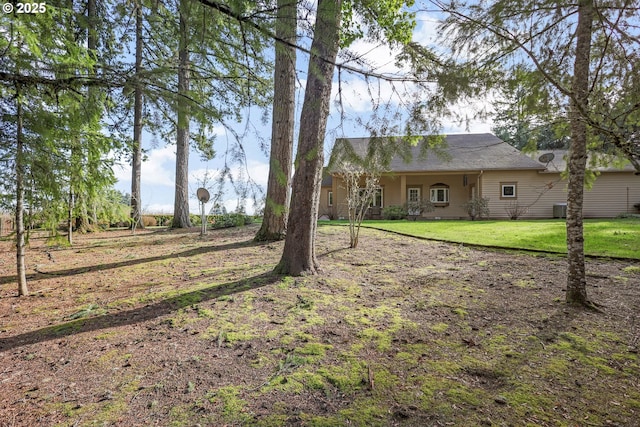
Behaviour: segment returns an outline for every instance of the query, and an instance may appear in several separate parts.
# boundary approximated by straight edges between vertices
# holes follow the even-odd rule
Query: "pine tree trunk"
[[[75,225],[74,212],[74,196],[73,191],[70,187],[68,198],[69,196],[68,205],[68,217],[67,221],[68,229],[67,242],[68,240],[69,245],[73,245],[73,230]]]
[[[567,217],[566,221],[568,260],[566,299],[567,303],[579,305],[589,305],[586,288],[586,279],[584,255],[583,217],[584,182],[587,157],[586,145],[587,141],[587,127],[583,117],[588,105],[589,77],[589,63],[592,31],[593,9],[593,0],[581,0],[578,9],[578,23],[576,33],[576,53],[572,89],[573,96],[570,105],[569,118],[571,129],[571,144],[568,162],[569,172],[567,192]]]
[[[24,213],[24,156],[23,133],[22,123],[23,115],[20,94],[20,88],[17,86],[17,120],[16,143],[15,173],[16,175],[16,209],[15,213],[16,229],[16,259],[18,286],[18,296],[27,296],[29,293],[26,278],[25,255],[25,236]]]
[[[256,235],[255,240],[260,241],[280,240],[284,238],[287,224],[288,204],[293,152],[295,97],[295,69],[296,53],[295,48],[276,41],[276,49],[274,79],[274,93],[270,158],[270,167],[263,222],[260,229]],[[278,8],[276,24],[276,36],[293,44],[296,40],[296,3],[289,0],[278,0]]]
[[[189,124],[190,118],[188,104],[184,98],[188,93],[190,84],[188,42],[188,33],[187,20],[185,15],[186,3],[187,0],[180,0],[180,30],[178,80],[178,96],[176,160],[175,192],[174,207],[174,215],[172,225],[173,228],[186,228],[191,227],[189,214],[188,173],[189,145]]]
[[[324,160],[324,141],[335,60],[338,49],[341,8],[341,0],[319,0],[308,71],[308,76],[300,122],[300,129],[296,162],[296,172],[293,180],[292,195],[283,254],[275,273],[296,275],[316,273],[318,266],[315,254],[315,244],[322,169]]]
[[[76,226],[76,232],[84,234],[93,230],[89,221],[89,217],[87,207],[86,196],[80,192],[76,197],[75,204],[75,208],[76,216],[75,220]]]
[[[142,111],[143,103],[142,94],[142,88],[137,84],[134,91],[134,126],[133,145],[132,168],[131,197],[131,224],[133,231],[137,228],[144,228],[144,224],[141,220],[142,205],[141,198],[141,176],[142,154]],[[136,75],[139,76],[142,71],[142,49],[143,45],[142,36],[142,28],[143,24],[142,7],[140,0],[138,0],[135,5],[136,23],[136,45],[135,68]]]
[[[94,231],[94,227],[91,223],[88,209],[89,197],[84,183],[78,184],[85,187],[85,191],[77,192],[75,204],[76,220],[76,231],[80,233],[85,233]],[[98,36],[97,25],[97,9],[96,0],[87,0],[87,48],[89,52],[97,57]],[[92,142],[84,137],[80,137],[80,144],[77,148],[77,157],[80,177],[76,178],[79,183],[87,179],[83,175],[83,164],[89,161],[87,152],[91,150],[88,147]],[[87,89],[88,107],[94,112],[97,107],[99,93],[97,87],[92,86]],[[91,67],[87,70],[87,75],[95,75],[95,68]]]

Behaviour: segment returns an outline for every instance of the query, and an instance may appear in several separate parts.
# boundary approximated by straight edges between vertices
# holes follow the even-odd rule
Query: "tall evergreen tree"
[[[131,207],[131,225],[133,230],[137,227],[144,228],[144,224],[141,219],[142,209],[141,180],[142,158],[143,154],[142,147],[143,113],[143,88],[139,80],[143,70],[142,66],[143,56],[143,7],[142,0],[136,0],[134,4],[135,8],[135,64],[136,84],[134,90],[134,106],[132,160],[131,199],[130,203]]]
[[[256,236],[256,240],[261,241],[279,240],[284,237],[286,229],[291,178],[294,136],[295,88],[296,73],[295,69],[296,53],[297,8],[295,0],[277,0],[275,58],[274,81],[274,91],[272,115],[272,128],[270,152],[270,164],[268,182],[263,219],[261,227]]]
[[[585,178],[587,159],[587,150],[588,128],[586,123],[582,118],[582,112],[588,111],[590,76],[590,61],[591,49],[592,27],[594,16],[594,0],[580,0],[578,5],[577,16],[578,21],[575,33],[576,41],[574,66],[571,87],[572,93],[568,115],[571,129],[571,142],[568,161],[567,212],[566,220],[568,265],[566,300],[569,304],[589,305],[586,287],[586,274],[584,258],[583,207]]]
[[[178,75],[178,89],[176,139],[176,157],[174,211],[172,227],[177,228],[185,228],[191,226],[189,211],[188,164],[189,156],[189,138],[190,120],[189,105],[185,100],[189,95],[190,88],[189,35],[188,23],[190,16],[189,0],[179,0],[178,12],[179,20]]]
[[[637,25],[635,17],[640,7],[640,2],[611,0],[595,3],[591,0],[582,0],[575,4],[560,4],[554,1],[540,0],[524,5],[516,0],[500,0],[489,3],[466,2],[438,3],[449,15],[444,26],[444,39],[448,39],[456,54],[462,53],[480,69],[502,64],[507,73],[515,68],[527,70],[527,79],[520,81],[531,87],[541,87],[545,89],[527,92],[530,102],[539,102],[538,111],[555,111],[570,123],[571,135],[569,171],[567,227],[568,266],[566,300],[570,304],[591,305],[587,298],[583,248],[582,217],[582,204],[587,150],[601,148],[608,143],[616,146],[640,172],[639,153],[634,151],[640,115],[640,104],[628,101],[640,92],[640,72],[634,59],[640,54],[640,41],[637,37]]]
[[[264,108],[271,99],[270,82],[271,64],[262,52],[266,47],[265,36],[259,31],[227,14],[193,0],[179,0],[174,3],[170,1],[156,3],[147,18],[148,33],[154,37],[147,37],[144,61],[147,67],[145,74],[154,78],[153,84],[147,84],[144,91],[145,105],[152,113],[147,128],[165,140],[176,141],[176,172],[173,227],[190,227],[189,207],[188,157],[192,150],[198,151],[206,160],[214,156],[212,128],[216,125],[228,126],[227,121],[241,119],[243,109],[253,106]],[[260,15],[259,4],[238,0],[231,3],[233,10],[240,14]]]
[[[308,67],[307,86],[300,121],[300,132],[295,160],[296,168],[292,186],[292,196],[285,245],[281,259],[275,269],[277,273],[297,275],[317,273],[318,263],[315,254],[315,244],[322,169],[324,161],[324,142],[327,119],[329,112],[329,102],[336,59],[340,45],[345,47],[355,40],[365,36],[364,27],[368,27],[368,35],[380,41],[387,41],[405,44],[409,42],[414,23],[412,14],[403,10],[404,2],[392,0],[386,1],[359,1],[319,0],[318,4]],[[348,18],[347,25],[342,25],[343,16]]]
[[[316,273],[318,265],[315,253],[315,238],[319,196],[324,155],[323,145],[327,120],[329,112],[329,102],[335,61],[339,46],[340,27],[342,15],[342,0],[319,0],[308,69],[308,75],[304,101],[300,121],[300,133],[296,158],[296,170],[293,181],[291,206],[284,250],[280,261],[275,271],[282,274],[299,275],[303,273]]]
[[[27,204],[29,212],[51,215],[64,212],[55,209],[51,211],[45,210],[43,206],[55,206],[65,199],[72,185],[88,197],[103,183],[109,181],[112,174],[104,156],[112,147],[109,140],[99,133],[100,103],[88,98],[97,92],[83,91],[83,87],[100,84],[100,80],[92,70],[97,61],[87,45],[87,16],[72,8],[57,8],[47,4],[47,13],[27,15],[7,14],[0,16],[0,26],[7,29],[0,37],[0,77],[6,84],[2,89],[3,95],[10,99],[6,106],[15,114],[3,114],[2,122],[5,143],[3,150],[10,157],[15,175],[7,180],[14,184],[15,194],[13,202],[17,223],[17,264],[20,295],[27,294],[27,287],[24,278],[25,236],[25,210]],[[83,161],[73,157],[73,153],[82,155]],[[57,216],[58,221],[65,216]]]

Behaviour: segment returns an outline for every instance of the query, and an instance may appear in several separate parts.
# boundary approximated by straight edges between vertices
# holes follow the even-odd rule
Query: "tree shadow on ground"
[[[325,258],[331,255],[338,253],[350,251],[348,250],[352,248],[346,247],[342,248],[340,248],[332,250],[327,251],[317,255],[318,258]]]
[[[185,293],[134,309],[90,318],[82,318],[5,338],[0,338],[0,352],[6,351],[23,346],[86,332],[135,324],[157,318],[181,308],[220,297],[259,288],[277,283],[282,277],[269,272],[258,275],[198,290]]]
[[[256,242],[252,239],[245,241],[213,246],[198,247],[184,251],[150,257],[141,258],[83,267],[45,272],[41,271],[27,275],[27,281],[35,281],[54,277],[66,277],[91,272],[102,271],[141,264],[181,257],[189,257],[212,252],[217,252],[230,250],[253,246],[261,246],[267,244],[262,242]],[[0,285],[11,283],[17,283],[17,275],[0,277]]]

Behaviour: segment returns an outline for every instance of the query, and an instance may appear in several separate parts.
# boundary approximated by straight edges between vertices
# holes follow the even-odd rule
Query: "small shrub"
[[[190,221],[192,226],[200,226],[201,224],[201,216],[197,214],[190,214]]]
[[[424,199],[419,201],[408,202],[404,205],[408,216],[409,215],[416,217],[421,216],[425,212],[431,212],[435,210],[435,206],[429,199]]]
[[[489,217],[490,213],[489,206],[489,198],[484,197],[480,198],[474,197],[461,206],[465,209],[471,220],[480,219]]]
[[[160,214],[158,215],[153,215],[156,219],[158,225],[163,226],[170,226],[173,220],[173,215],[164,214]]]
[[[528,212],[529,208],[528,206],[519,205],[517,201],[513,202],[512,200],[505,208],[507,214],[511,220],[516,220],[520,217]]]
[[[155,217],[153,216],[148,215],[144,215],[141,217],[143,225],[146,227],[150,227],[157,226],[157,221]]]
[[[242,226],[252,224],[254,221],[254,217],[240,213],[229,213],[231,214],[211,215],[208,216],[208,220],[211,224],[214,229]]]
[[[628,218],[636,219],[640,219],[640,214],[626,213],[622,213],[616,216],[617,219],[630,219]]]
[[[382,215],[384,219],[391,220],[398,220],[406,218],[407,214],[407,211],[405,207],[398,205],[393,205],[382,209]]]

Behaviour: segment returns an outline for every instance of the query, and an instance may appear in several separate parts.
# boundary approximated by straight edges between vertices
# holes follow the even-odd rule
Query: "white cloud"
[[[249,159],[247,167],[249,173],[252,180],[266,189],[268,183],[269,165],[268,163]]]
[[[396,49],[391,49],[389,46],[360,39],[356,41],[349,47],[349,51],[353,54],[357,55],[359,59],[363,60],[371,66],[370,71],[383,74],[397,74],[403,71],[395,65],[396,57],[400,52]],[[346,63],[350,65],[358,66],[353,63]]]
[[[159,203],[154,203],[143,206],[143,213],[148,214],[172,214],[174,209],[173,204]]]
[[[193,186],[201,186],[207,179],[207,183],[205,185],[210,186],[211,182],[216,180],[219,175],[219,171],[215,169],[207,168],[198,168],[200,169],[191,170],[189,174],[189,183]]]
[[[131,183],[131,175],[132,171],[131,166],[127,164],[118,163],[113,166],[113,171],[115,177],[119,183]]]
[[[175,167],[175,148],[172,144],[162,148],[151,150],[148,154],[148,160],[142,163],[141,182],[145,185],[162,185],[170,187],[174,187]]]
[[[147,154],[147,160],[142,162],[141,171],[141,185],[159,185],[172,187],[174,185],[175,165],[175,147],[170,145],[165,147],[150,150]],[[127,163],[120,163],[114,167],[114,174],[120,183],[131,183],[132,166]]]
[[[435,46],[437,39],[440,35],[437,31],[438,22],[438,18],[434,15],[427,12],[418,12],[416,15],[417,24],[413,34],[412,40],[424,46]]]

